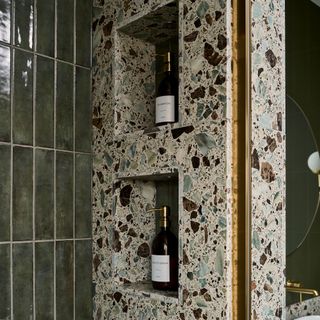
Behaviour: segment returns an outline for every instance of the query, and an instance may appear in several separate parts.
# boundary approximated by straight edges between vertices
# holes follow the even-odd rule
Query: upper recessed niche
[[[164,53],[168,51],[172,51],[174,58],[173,63],[173,69],[178,79],[178,27],[179,23],[178,14],[178,3],[174,1],[155,10],[144,15],[137,17],[118,28],[115,40],[116,51],[114,67],[115,81],[115,111],[114,115],[115,131],[115,135],[119,135],[155,127],[155,100],[158,84],[162,76],[162,62]]]

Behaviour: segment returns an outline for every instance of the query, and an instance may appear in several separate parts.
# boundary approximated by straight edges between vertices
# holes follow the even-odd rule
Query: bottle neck
[[[160,221],[160,226],[161,230],[168,230],[170,226],[170,223],[168,219],[164,217],[162,217]]]
[[[171,69],[171,53],[169,52],[168,51],[165,57],[164,66],[164,71],[165,73],[169,72],[169,74],[172,70]]]
[[[170,61],[168,62],[166,62],[164,66],[164,72],[166,73],[170,73],[171,71],[171,65]]]

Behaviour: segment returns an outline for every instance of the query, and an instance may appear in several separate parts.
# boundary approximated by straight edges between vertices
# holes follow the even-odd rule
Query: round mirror
[[[317,146],[312,129],[306,116],[297,102],[291,97],[287,95],[286,98],[286,154],[287,158],[286,165],[286,247],[287,256],[291,254],[298,248],[299,248],[309,233],[317,212],[319,204],[319,195],[318,176],[312,172],[308,166],[308,159],[310,155],[317,151]]]

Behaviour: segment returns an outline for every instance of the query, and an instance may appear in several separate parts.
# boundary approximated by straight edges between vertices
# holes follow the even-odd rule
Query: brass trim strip
[[[251,128],[252,121],[251,106],[252,97],[251,96],[251,85],[252,81],[251,76],[251,33],[252,35],[251,26],[251,0],[245,0],[245,16],[246,24],[245,29],[246,37],[246,63],[245,61],[246,69],[246,107],[245,109],[246,125],[246,185],[245,189],[246,205],[245,203],[246,229],[246,277],[245,293],[246,295],[246,319],[249,320],[251,319],[252,306],[251,305],[252,301],[251,296],[251,268],[252,264],[251,249],[252,225],[251,212],[251,173],[251,139],[252,135]]]
[[[232,3],[232,320],[244,320],[246,312],[246,298],[243,291],[246,281],[246,248],[245,239],[246,235],[245,202],[246,189],[245,185],[246,177],[246,173],[244,169],[246,165],[246,119],[245,115],[246,103],[246,31],[245,0],[233,0]]]

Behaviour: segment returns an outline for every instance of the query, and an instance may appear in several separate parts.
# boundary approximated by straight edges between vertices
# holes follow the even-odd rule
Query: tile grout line
[[[75,207],[76,195],[76,156],[75,152],[76,148],[76,93],[76,62],[77,57],[76,52],[77,48],[76,33],[76,16],[77,0],[74,0],[74,9],[73,13],[74,17],[73,22],[73,28],[74,32],[73,37],[74,48],[73,57],[74,62],[73,73],[73,151],[74,149],[73,158],[73,238],[76,239],[76,211]],[[75,263],[76,257],[76,247],[75,249],[76,243],[73,239],[73,319],[76,320],[76,308],[75,304],[76,300],[76,261]]]
[[[93,153],[81,151],[77,151],[69,150],[59,149],[48,147],[39,146],[27,145],[17,144],[9,142],[6,142],[0,141],[0,145],[6,145],[15,147],[28,148],[33,148],[39,150],[55,151],[67,153],[73,153],[86,155],[90,155]]]
[[[34,54],[38,56],[52,60],[63,63],[73,66],[76,66],[83,69],[87,70],[91,70],[91,67],[89,66],[85,66],[76,64],[72,62],[67,61],[62,59],[57,58],[56,56],[54,57],[49,56],[35,51],[36,50],[29,50],[6,42],[0,41],[0,45],[11,48],[12,49],[17,49],[20,51],[22,51],[30,54]]]
[[[14,48],[10,50],[11,63],[11,67],[10,74],[11,78],[10,89],[11,89],[10,96],[10,119],[11,123],[10,132],[11,137],[10,144],[10,154],[11,152],[10,161],[10,219],[10,315],[11,319],[14,319],[13,304],[13,160],[14,162],[13,155],[13,104],[14,82],[14,68],[15,66],[14,61],[15,57],[15,53]],[[15,21],[14,2],[12,2],[11,5],[12,24],[11,27],[11,40],[14,44],[15,25]]]
[[[32,219],[33,219],[32,223],[33,237],[32,235],[33,243],[32,241],[33,259],[33,316],[36,320],[36,277],[35,262],[36,264],[35,257],[35,206],[36,174],[35,170],[36,168],[35,161],[36,163],[36,149],[32,147],[33,161],[33,168],[32,172],[33,178],[33,188]],[[33,147],[36,143],[36,112],[35,113],[36,107],[36,99],[37,65],[37,58],[35,52],[33,55],[33,98],[32,96],[33,104]],[[37,23],[37,13],[36,15],[37,0],[34,0],[34,40],[34,51],[36,51],[37,42],[36,41],[35,31],[35,27]]]
[[[0,245],[11,244],[9,243],[16,244],[29,244],[34,242],[35,243],[44,243],[57,242],[74,241],[72,240],[79,241],[86,241],[91,240],[93,239],[88,237],[86,238],[76,238],[58,239],[52,239],[34,240],[28,240],[10,241],[2,241],[1,240]]]
[[[57,256],[56,252],[57,248],[56,241],[56,200],[56,158],[57,160],[56,152],[57,154],[56,145],[56,112],[57,90],[57,58],[56,60],[57,54],[57,0],[54,0],[54,83],[53,104],[54,108],[53,113],[53,144],[54,154],[53,167],[54,165],[53,172],[53,198],[54,206],[53,210],[54,218],[54,239],[53,252],[54,250],[53,262],[54,266],[53,267],[53,314],[54,320],[56,320],[57,315],[56,308],[57,303],[56,300],[56,282],[57,284],[56,277],[56,264]]]

